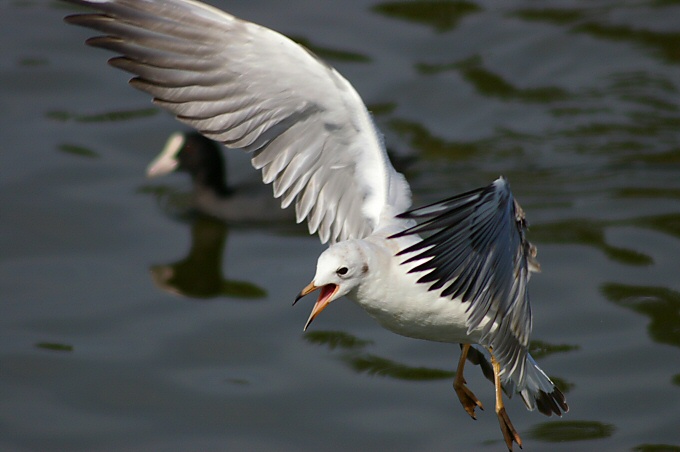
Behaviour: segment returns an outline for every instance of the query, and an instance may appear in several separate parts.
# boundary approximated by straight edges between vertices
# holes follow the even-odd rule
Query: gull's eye
[[[336,272],[339,276],[343,276],[347,274],[348,272],[348,268],[346,267],[341,267],[337,269]]]

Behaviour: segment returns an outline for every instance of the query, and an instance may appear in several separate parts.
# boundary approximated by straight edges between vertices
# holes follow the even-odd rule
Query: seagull
[[[526,218],[503,176],[483,188],[476,189],[421,208],[412,209],[409,184],[391,165],[380,134],[362,100],[349,82],[310,51],[273,30],[241,19],[194,0],[67,0],[72,3],[93,8],[95,12],[67,16],[66,22],[95,29],[105,35],[87,39],[87,44],[119,53],[108,63],[135,75],[129,83],[152,96],[154,102],[210,139],[250,153],[253,166],[262,172],[263,183],[272,184],[274,197],[280,198],[282,208],[294,205],[297,222],[306,221],[310,232],[331,245],[319,256],[313,281],[300,292],[295,301],[315,291],[320,292],[304,329],[335,300],[345,297],[358,304],[383,327],[402,336],[462,345],[453,387],[466,412],[474,419],[481,402],[467,386],[463,373],[466,360],[482,363],[491,369],[495,388],[495,409],[508,450],[523,443],[507,414],[502,394],[519,394],[528,409],[559,416],[569,410],[564,396],[528,353],[532,322],[527,285],[532,271],[537,271],[536,250],[526,239]]]
[[[280,209],[278,203],[260,182],[254,184],[249,181],[235,185],[226,185],[226,163],[218,143],[197,132],[192,132],[176,132],[170,135],[163,149],[147,168],[146,175],[150,178],[162,176],[176,171],[189,173],[192,180],[192,206],[196,211],[231,224],[271,223],[275,221],[288,222],[296,219],[292,209]]]

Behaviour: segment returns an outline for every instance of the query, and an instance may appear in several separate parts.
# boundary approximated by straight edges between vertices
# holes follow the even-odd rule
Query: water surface
[[[62,17],[74,9],[55,1],[1,1],[0,84],[2,88],[0,162],[0,449],[21,451],[202,450],[505,450],[493,410],[493,388],[472,367],[465,375],[487,409],[473,423],[461,408],[450,383],[459,347],[405,339],[383,330],[350,302],[338,302],[302,334],[312,300],[290,307],[294,295],[310,281],[321,246],[317,239],[279,225],[237,227],[183,214],[169,201],[190,187],[183,176],[147,182],[143,169],[179,124],[126,84],[128,76],[105,65],[109,54],[82,45],[91,32],[63,24]],[[416,157],[405,170],[418,202],[434,200],[486,184],[504,173],[531,222],[530,239],[538,246],[543,272],[531,279],[534,348],[542,367],[564,390],[572,410],[560,420],[528,411],[514,398],[507,409],[528,450],[680,450],[680,397],[680,93],[680,3],[676,1],[431,2],[233,1],[212,1],[216,6],[294,37],[336,66],[362,94],[393,152]],[[258,177],[243,155],[232,155],[230,174],[241,181]]]

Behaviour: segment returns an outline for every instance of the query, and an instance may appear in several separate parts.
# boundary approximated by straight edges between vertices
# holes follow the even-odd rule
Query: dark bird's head
[[[176,132],[169,137],[163,150],[149,165],[147,169],[147,177],[155,177],[168,174],[174,171],[181,171],[190,174],[194,186],[210,189],[219,195],[227,195],[229,191],[226,185],[226,171],[225,162],[218,144],[197,132]]]

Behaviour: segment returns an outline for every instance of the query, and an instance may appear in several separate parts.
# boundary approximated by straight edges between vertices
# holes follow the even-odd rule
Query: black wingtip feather
[[[567,413],[569,410],[566,400],[562,392],[555,386],[553,392],[549,393],[540,390],[536,398],[536,406],[541,413],[547,416],[554,414],[561,417],[563,413]]]
[[[526,287],[531,246],[525,237],[526,224],[523,213],[514,199],[506,179],[502,177],[486,187],[472,190],[436,203],[400,214],[399,218],[418,220],[419,224],[391,236],[395,238],[424,233],[431,235],[399,252],[398,256],[408,255],[402,264],[416,263],[410,272],[429,272],[419,278],[418,283],[428,284],[429,290],[442,290],[440,296],[469,303],[467,325],[469,329],[484,327],[483,346],[492,347],[503,368],[512,373],[512,378],[521,384],[524,366],[518,364],[531,329],[531,317]],[[541,407],[552,413],[560,410],[565,401],[558,391],[550,396],[546,395]],[[492,325],[500,326],[492,332]],[[484,322],[488,318],[495,319],[491,322]]]

